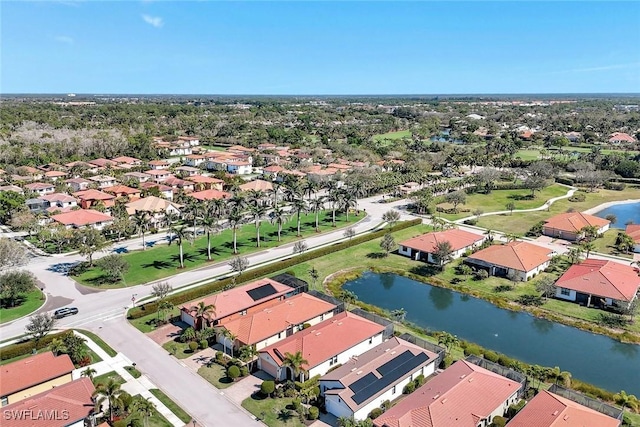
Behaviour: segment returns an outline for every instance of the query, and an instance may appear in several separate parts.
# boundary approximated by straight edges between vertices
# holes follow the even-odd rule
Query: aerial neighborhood
[[[252,425],[369,427],[640,426],[640,322],[638,314],[640,283],[640,113],[628,99],[591,100],[579,97],[363,98],[300,97],[271,100],[196,96],[168,98],[53,96],[35,100],[17,95],[0,101],[3,111],[0,158],[0,355],[0,393],[5,427],[95,427]]]

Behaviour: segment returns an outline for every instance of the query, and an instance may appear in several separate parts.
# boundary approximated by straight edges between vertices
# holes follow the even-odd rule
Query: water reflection
[[[396,275],[392,274],[382,274],[381,273],[380,278],[382,285],[385,290],[389,290],[392,288],[395,281]]]
[[[623,343],[616,341],[612,344],[611,350],[624,356],[630,359],[638,357],[639,349],[640,346],[636,345],[623,344]],[[637,368],[640,369],[640,367]]]
[[[453,304],[454,296],[453,292],[449,289],[436,287],[431,287],[429,293],[429,297],[434,306],[437,310],[442,311],[447,309]]]
[[[543,334],[548,334],[553,328],[554,324],[551,322],[547,320],[538,318],[537,317],[533,317],[532,322],[533,327],[540,333]]]

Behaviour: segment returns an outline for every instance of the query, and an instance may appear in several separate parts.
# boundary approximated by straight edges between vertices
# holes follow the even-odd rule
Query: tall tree
[[[109,378],[105,383],[99,383],[96,388],[94,392],[94,396],[102,396],[106,398],[108,402],[109,408],[109,417],[111,422],[113,422],[115,414],[115,409],[122,393],[121,387],[119,382],[115,381],[113,378]]]
[[[392,227],[399,221],[401,217],[400,212],[394,209],[387,211],[383,214],[382,219],[384,221],[388,223],[390,228],[394,228]]]
[[[149,229],[150,217],[150,212],[143,210],[136,210],[133,217],[133,224],[137,234],[142,237],[142,246],[144,251],[146,249],[145,238],[145,232]]]
[[[77,230],[74,234],[74,240],[79,250],[80,255],[86,256],[88,258],[89,266],[93,266],[93,256],[96,252],[101,251],[107,246],[107,242],[103,234],[98,230],[90,227]]]
[[[196,321],[195,326],[196,329],[200,329],[206,327],[205,320],[208,324],[216,313],[216,307],[212,304],[207,305],[202,300],[195,306],[191,307],[190,311],[195,312]]]
[[[183,244],[185,239],[190,241],[194,238],[192,232],[188,230],[186,226],[182,225],[173,225],[169,228],[168,233],[170,235],[169,246],[175,241],[179,247],[179,254],[180,268],[184,268],[184,261]]]
[[[0,274],[0,296],[4,305],[5,303],[10,307],[15,307],[17,303],[22,301],[24,295],[36,289],[36,278],[30,271],[12,270]]]
[[[389,253],[394,250],[396,245],[394,237],[389,233],[386,233],[380,242],[380,247],[384,250],[385,254],[387,257]]]
[[[27,264],[28,260],[27,251],[24,245],[12,239],[6,238],[0,238],[0,270],[17,267]]]
[[[283,367],[287,367],[291,369],[295,378],[301,381],[301,377],[306,371],[303,366],[308,364],[308,362],[303,356],[302,352],[298,351],[293,354],[286,352],[281,364]]]
[[[292,209],[296,212],[297,222],[297,236],[300,237],[301,235],[301,215],[303,211],[306,211],[307,207],[307,203],[304,199],[300,197],[293,200],[291,204]]]
[[[267,212],[267,207],[263,204],[261,200],[254,200],[254,202],[250,204],[249,212],[253,218],[254,223],[256,231],[256,243],[257,247],[260,247],[260,229],[262,221],[265,219]]]
[[[310,209],[314,212],[315,216],[315,231],[319,233],[319,213],[324,209],[325,203],[325,198],[321,196],[322,197],[317,197],[311,200],[310,203]]]
[[[39,313],[41,314],[36,314],[30,317],[29,322],[25,328],[26,333],[34,340],[36,348],[42,338],[43,338],[52,330],[57,320],[47,313]]]
[[[272,224],[277,224],[278,230],[277,229],[278,242],[282,241],[281,240],[281,232],[284,224],[288,221],[290,216],[289,212],[285,210],[281,207],[275,207],[270,213],[270,220]]]
[[[449,241],[441,241],[436,244],[435,250],[432,255],[435,262],[442,268],[444,264],[451,260],[453,251],[453,247]]]

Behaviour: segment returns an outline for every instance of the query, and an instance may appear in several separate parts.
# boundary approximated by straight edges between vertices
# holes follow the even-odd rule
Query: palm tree
[[[581,247],[574,247],[576,248],[571,248],[568,253],[569,262],[572,264],[576,264],[580,262],[583,252]]]
[[[122,393],[121,387],[119,383],[112,378],[110,378],[104,383],[99,383],[96,388],[93,394],[94,396],[98,395],[103,396],[108,400],[109,408],[109,413],[110,421],[113,422],[115,409]]]
[[[249,366],[249,371],[251,372],[256,357],[259,353],[254,345],[245,345],[239,349],[240,351],[240,357],[243,361],[248,362]]]
[[[508,233],[504,235],[504,236],[508,243],[509,242],[514,242],[518,240],[518,235],[517,235],[513,233]]]
[[[81,373],[81,377],[86,377],[93,381],[94,377],[97,372],[96,370],[90,367],[88,367]]]
[[[257,247],[260,247],[260,228],[262,220],[266,218],[265,217],[267,212],[267,207],[259,200],[255,200],[254,204],[251,204],[249,209],[254,221],[255,226],[256,230],[256,239]]]
[[[400,309],[393,310],[391,313],[392,317],[398,321],[403,321],[406,315],[406,311],[404,308],[400,308]]]
[[[166,319],[166,313],[171,311],[174,307],[173,303],[169,301],[162,299],[158,304],[158,314],[159,318],[161,315],[163,323]]]
[[[637,412],[640,407],[640,403],[635,395],[629,395],[623,390],[614,395],[615,402],[619,404],[632,410]]]
[[[311,210],[315,213],[315,231],[319,233],[319,212],[323,210],[324,208],[325,202],[325,198],[321,196],[311,200],[310,205]]]
[[[438,345],[443,345],[448,353],[451,349],[451,347],[458,344],[459,342],[457,336],[451,334],[446,332],[442,332],[439,337],[438,340]]]
[[[355,195],[349,191],[348,190],[342,192],[341,200],[340,202],[341,206],[345,211],[346,216],[346,220],[348,223],[349,215],[349,210],[357,205],[357,200]]]
[[[215,214],[206,210],[203,218],[201,224],[206,234],[207,240],[207,258],[210,262],[212,260],[211,253],[211,235],[219,231],[219,227],[218,220],[217,216],[214,216]]]
[[[355,203],[355,208],[358,209],[358,199],[359,197],[363,197],[366,193],[365,187],[363,182],[359,180],[357,180],[350,183],[349,188],[349,192],[354,195]]]
[[[66,346],[63,340],[59,339],[55,339],[50,343],[49,348],[54,354],[56,356],[66,352],[67,350]]]
[[[173,225],[169,228],[168,232],[171,236],[169,243],[170,246],[173,241],[176,241],[179,247],[180,268],[184,268],[184,264],[183,243],[184,240],[192,240],[193,234],[188,230],[186,226],[182,225]]]
[[[185,207],[184,208],[184,218],[193,222],[193,234],[197,236],[197,220],[199,219],[203,209],[200,201],[194,198],[189,197]]]
[[[624,232],[619,232],[616,238],[615,245],[617,249],[621,252],[628,252],[634,248],[635,242],[633,238]]]
[[[590,242],[595,239],[598,235],[599,230],[597,226],[585,226],[580,230],[583,234],[584,235],[584,239]]]
[[[581,244],[580,245],[581,250],[585,252],[586,254],[586,258],[589,258],[590,253],[594,250],[596,249],[595,243],[592,241],[586,241]]]
[[[270,220],[272,224],[277,224],[278,228],[278,233],[277,231],[278,238],[278,242],[282,241],[281,240],[281,233],[283,224],[287,222],[290,216],[289,212],[284,210],[282,207],[277,207],[271,211],[270,216]]]
[[[146,249],[145,238],[145,233],[149,227],[149,212],[142,210],[136,210],[136,211],[133,217],[133,224],[136,231],[138,235],[141,235],[142,239],[142,245],[144,251]]]
[[[145,427],[148,425],[149,418],[153,413],[155,406],[151,401],[145,398],[140,395],[134,397],[130,407],[131,410],[143,416],[143,422]]]
[[[309,362],[303,357],[302,352],[298,351],[295,354],[285,353],[284,358],[281,364],[283,367],[287,367],[291,369],[294,375],[294,378],[300,379],[300,376],[304,374],[307,371],[302,367]]]
[[[342,196],[342,192],[337,188],[333,188],[328,190],[328,194],[327,199],[331,205],[332,211],[332,226],[336,228],[336,211],[341,202]],[[332,182],[334,181],[329,181]]]
[[[296,212],[297,218],[297,236],[300,237],[301,235],[301,213],[307,209],[307,202],[301,197],[300,197],[293,200],[291,204],[292,210]]]
[[[489,229],[487,229],[484,234],[487,236],[487,241],[492,242],[493,242],[494,238],[494,234],[495,234],[493,230]]]
[[[191,307],[190,311],[195,311],[196,322],[195,325],[196,329],[201,329],[205,324],[205,319],[207,322],[211,321],[212,316],[215,316],[216,310],[215,306],[211,304],[207,305],[201,300],[196,306]]]
[[[237,231],[239,227],[244,221],[244,214],[237,205],[233,205],[231,209],[227,214],[227,219],[229,224],[232,229],[233,235],[233,253],[236,254],[238,253],[237,246]]]
[[[320,186],[316,181],[310,180],[306,180],[302,187],[303,193],[308,195],[309,200],[312,200],[312,196],[315,196],[317,192],[320,188]]]

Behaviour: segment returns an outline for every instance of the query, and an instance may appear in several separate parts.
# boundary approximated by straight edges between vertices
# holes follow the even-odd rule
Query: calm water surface
[[[574,377],[615,392],[623,389],[640,397],[640,346],[620,343],[610,338],[534,317],[530,314],[501,309],[488,302],[446,289],[432,286],[393,274],[375,274],[367,271],[361,278],[347,283],[344,288],[354,292],[361,301],[389,310],[403,308],[407,311],[406,320],[431,330],[444,330],[461,338],[529,363],[552,367],[558,366],[563,370],[570,371]]]
[[[630,221],[634,224],[640,224],[640,202],[638,203],[634,203],[615,205],[595,213],[596,216],[603,218],[610,214],[614,214],[617,219],[616,223],[612,224],[612,228],[626,229],[626,223]]]

